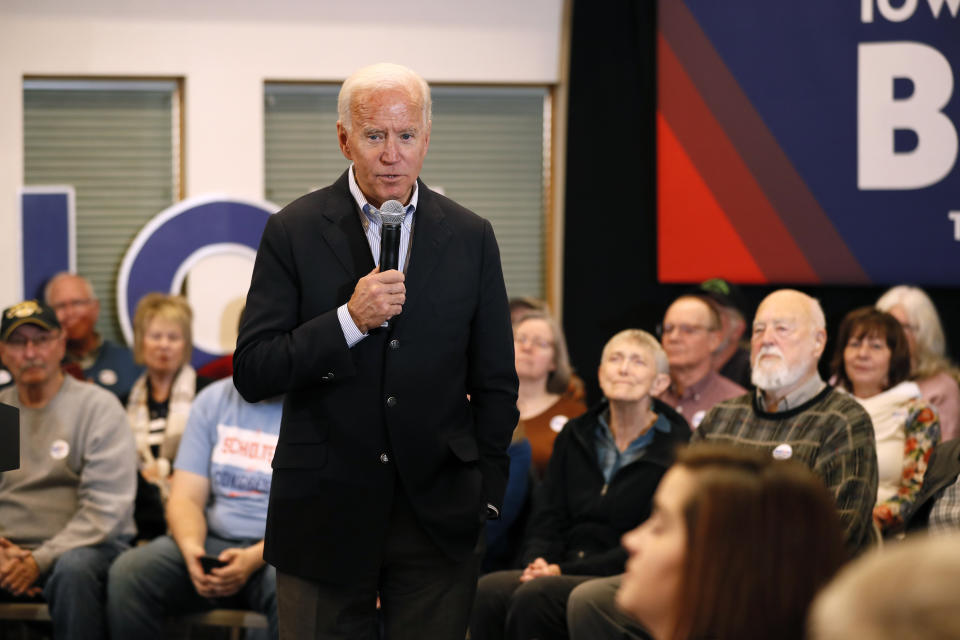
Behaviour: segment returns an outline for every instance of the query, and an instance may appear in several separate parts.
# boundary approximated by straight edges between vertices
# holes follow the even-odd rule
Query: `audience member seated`
[[[105,613],[107,571],[114,558],[123,551],[134,534],[133,511],[136,471],[134,442],[118,399],[100,387],[80,382],[64,374],[60,366],[66,350],[66,338],[52,309],[32,299],[4,310],[0,324],[0,358],[13,376],[15,385],[0,392],[0,402],[20,408],[20,469],[0,474],[0,600],[36,599],[41,595],[48,605],[56,639],[105,639],[107,631]]]
[[[499,518],[486,520],[485,529],[486,547],[481,564],[481,574],[512,568],[517,565],[520,547],[532,504],[531,495],[532,452],[530,442],[523,434],[522,426],[518,425],[507,451],[510,462],[507,485]]]
[[[815,476],[796,461],[778,461],[765,454],[736,447],[700,443],[682,451],[656,491],[652,516],[642,525],[624,536],[623,543],[630,555],[617,597],[618,605],[645,625],[655,640],[713,639],[718,640],[803,640],[807,610],[817,590],[829,581],[844,560],[842,529],[832,499]]]
[[[922,398],[917,383],[907,380],[910,369],[910,355],[905,334],[896,318],[870,306],[847,313],[839,328],[836,351],[832,366],[838,387],[850,391],[870,415],[877,445],[878,475],[879,479],[877,501],[872,515],[885,537],[902,529],[904,514],[910,511],[921,489],[928,459],[940,438],[939,423],[935,412]]]
[[[826,344],[825,316],[816,300],[796,290],[779,290],[769,295],[760,305],[754,318],[751,346],[752,378],[757,390],[713,407],[691,438],[752,448],[778,459],[795,459],[809,466],[833,495],[844,527],[848,552],[855,554],[874,541],[872,514],[877,495],[877,468],[876,447],[869,415],[854,399],[822,382],[816,366]],[[587,583],[574,590],[569,599],[571,638],[599,640],[648,637],[615,608],[613,597],[621,579],[620,575],[605,580]]]
[[[255,609],[268,617],[271,638],[277,638],[277,611],[275,597],[275,568],[265,565],[262,552],[271,476],[271,464],[279,433],[282,408],[281,398],[250,404],[242,399],[229,379],[213,383],[196,396],[177,456],[166,512],[170,533],[123,553],[110,569],[108,612],[112,638],[162,638],[164,616],[207,610],[217,607]],[[216,558],[222,566],[205,570],[206,558]]]
[[[911,354],[911,379],[916,381],[924,398],[938,410],[942,440],[946,441],[960,436],[960,388],[957,381],[958,371],[946,357],[946,343],[940,319],[936,309],[929,297],[918,287],[898,286],[889,290],[879,298],[876,305],[878,309],[888,312],[900,321],[906,334]]]
[[[509,301],[509,307],[511,315],[511,323],[515,326],[521,318],[532,312],[540,312],[549,313],[548,305],[545,301],[532,297],[525,296],[521,297],[512,297]]]
[[[721,324],[721,340],[713,355],[713,366],[720,374],[745,388],[751,385],[750,378],[751,374],[749,352],[742,342],[747,325],[746,319],[747,315],[745,303],[738,287],[719,278],[704,281],[693,294],[701,297],[713,304],[720,316]]]
[[[64,366],[67,371],[80,379],[93,382],[109,390],[125,403],[133,383],[142,374],[142,368],[135,363],[129,348],[102,338],[95,330],[100,310],[100,303],[89,280],[71,273],[61,272],[51,278],[45,287],[45,298],[48,305],[54,309],[67,338],[67,348]]]
[[[587,407],[580,401],[564,397],[572,373],[564,335],[556,321],[547,312],[528,312],[514,327],[515,364],[519,380],[518,399],[518,408],[520,412],[520,428],[531,444],[533,468],[538,477],[542,477],[552,452],[554,441],[568,420],[583,414]]]
[[[808,628],[810,640],[943,640],[960,638],[960,616],[957,611],[957,586],[960,582],[960,535],[948,536],[918,536],[899,544],[874,551],[845,567],[817,597],[812,606]]]
[[[922,488],[914,504],[914,508],[905,515],[906,527],[909,531],[928,530],[932,533],[960,532],[960,455],[960,438],[956,438],[935,447],[929,461]]]
[[[669,361],[671,382],[669,387],[660,395],[660,399],[683,415],[693,430],[699,425],[707,411],[717,403],[746,393],[746,389],[717,373],[712,366],[712,354],[720,344],[721,323],[719,314],[711,304],[701,297],[681,296],[668,307],[661,328],[661,340]]]
[[[169,487],[169,475],[197,388],[197,375],[189,363],[192,350],[192,312],[186,300],[180,296],[151,293],[139,300],[134,319],[135,359],[147,368],[132,387],[127,406],[128,420],[135,436],[140,469],[135,516],[140,539],[151,539],[167,531],[163,514],[163,503]]]
[[[874,542],[872,512],[876,501],[878,480],[876,443],[869,415],[853,398],[823,383],[816,366],[826,344],[825,315],[816,300],[799,291],[779,290],[768,295],[759,306],[753,324],[751,345],[752,379],[757,391],[722,403],[712,409],[694,434],[693,440],[706,440],[756,448],[782,459],[794,458],[804,463],[817,474],[835,498],[844,527],[849,551],[854,554]]]
[[[667,357],[654,337],[638,329],[617,333],[604,347],[597,377],[606,399],[583,415],[570,421],[558,436],[531,520],[524,546],[525,569],[488,574],[480,579],[470,626],[471,640],[494,638],[566,638],[566,600],[572,588],[591,577],[609,575],[622,571],[626,555],[619,543],[620,536],[649,517],[654,489],[673,460],[675,446],[688,440],[691,432],[682,417],[654,396],[669,384]]]

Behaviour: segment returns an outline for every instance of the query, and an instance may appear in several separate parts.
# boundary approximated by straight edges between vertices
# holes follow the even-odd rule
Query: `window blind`
[[[116,277],[122,257],[133,237],[151,217],[176,202],[179,190],[179,125],[176,108],[178,87],[176,81],[71,80],[35,79],[24,81],[24,179],[26,185],[73,184],[76,194],[77,272],[91,280],[101,302],[97,331],[105,338],[123,342],[116,314]]]

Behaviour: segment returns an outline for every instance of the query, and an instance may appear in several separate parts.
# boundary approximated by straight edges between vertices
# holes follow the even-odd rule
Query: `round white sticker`
[[[55,460],[61,460],[67,457],[70,449],[69,445],[65,440],[59,439],[53,442],[50,447],[50,456]]]
[[[792,446],[786,443],[782,443],[775,448],[772,453],[772,457],[777,460],[786,460],[791,458],[793,454]]]
[[[100,371],[98,375],[98,380],[100,384],[107,386],[112,386],[117,383],[118,379],[116,372],[110,369],[105,369]]]
[[[4,385],[9,384],[12,380],[12,376],[10,372],[5,369],[0,369],[0,385]]]
[[[563,415],[556,415],[551,418],[549,425],[552,431],[559,433],[563,429],[564,425],[568,422],[569,418]]]

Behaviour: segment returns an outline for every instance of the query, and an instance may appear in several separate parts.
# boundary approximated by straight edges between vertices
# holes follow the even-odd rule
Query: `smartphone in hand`
[[[227,565],[227,562],[221,560],[214,556],[205,555],[200,557],[200,562],[203,569],[204,573],[210,573],[212,569],[222,567]]]

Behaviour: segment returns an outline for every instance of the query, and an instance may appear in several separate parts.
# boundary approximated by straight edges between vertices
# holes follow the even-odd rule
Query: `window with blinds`
[[[24,180],[26,185],[73,185],[76,195],[77,271],[91,280],[102,303],[97,331],[105,338],[123,342],[116,314],[116,276],[125,250],[146,221],[179,199],[180,161],[179,87],[177,81],[72,80],[30,79],[23,82],[24,118]]]
[[[545,297],[545,197],[550,172],[549,91],[544,87],[432,87],[433,119],[430,147],[421,176],[425,183],[491,221],[498,236],[508,295]],[[265,198],[281,206],[307,192],[332,183],[350,164],[339,151],[336,136],[336,101],[339,85],[317,85],[267,83],[265,90]]]

